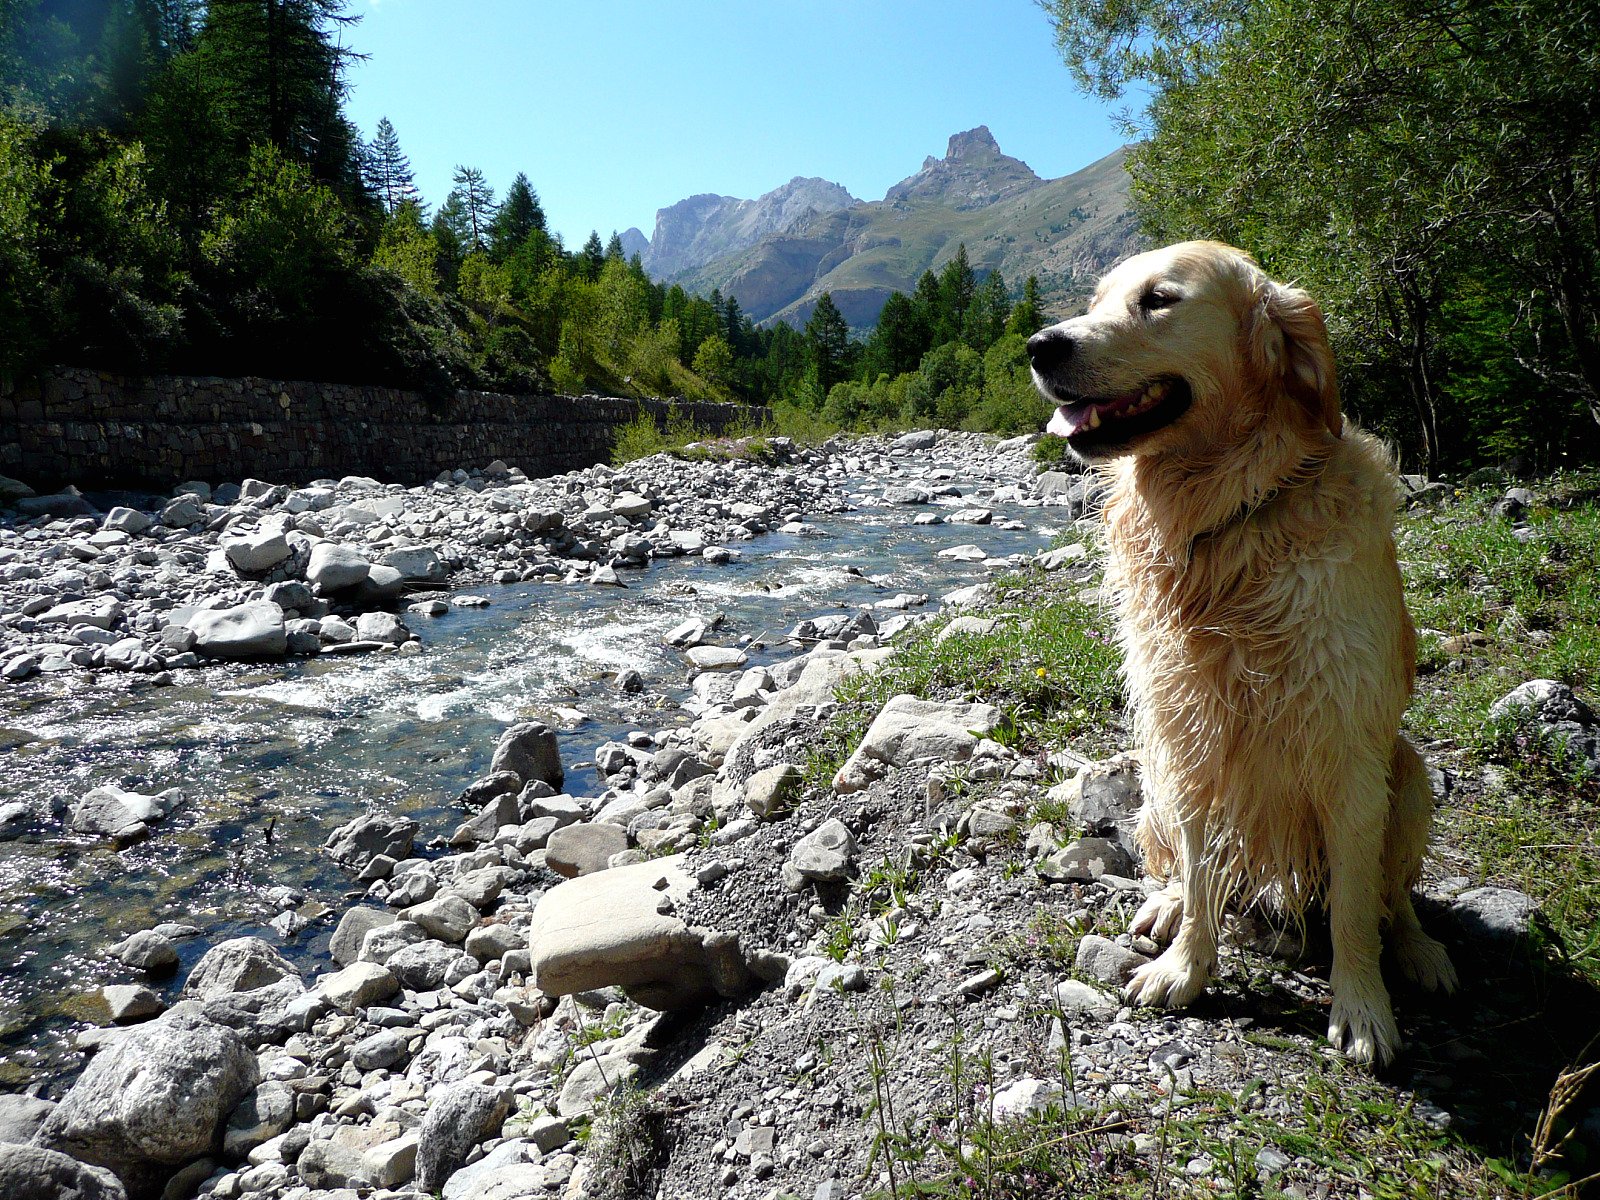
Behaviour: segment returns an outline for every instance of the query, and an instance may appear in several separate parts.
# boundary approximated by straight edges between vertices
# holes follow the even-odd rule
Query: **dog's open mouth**
[[[1067,439],[1075,449],[1118,445],[1168,425],[1182,415],[1192,403],[1192,393],[1188,383],[1179,376],[1158,378],[1133,391],[1110,397],[1086,397],[1056,393],[1059,405],[1047,426],[1047,432]]]

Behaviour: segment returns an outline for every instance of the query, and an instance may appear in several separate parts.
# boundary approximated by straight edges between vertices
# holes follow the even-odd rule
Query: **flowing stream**
[[[769,535],[741,545],[742,557],[728,566],[675,558],[626,575],[627,589],[531,584],[472,589],[491,603],[411,622],[426,646],[422,656],[336,657],[178,672],[165,688],[131,676],[44,676],[7,688],[0,723],[0,803],[22,797],[60,813],[83,792],[108,781],[144,793],[179,787],[188,801],[143,842],[123,850],[71,834],[60,821],[0,848],[0,1091],[50,1077],[56,1093],[80,1061],[70,1038],[85,1021],[103,1022],[98,986],[131,980],[129,971],[102,955],[113,940],[164,921],[194,924],[204,933],[177,943],[185,961],[173,977],[157,981],[170,999],[193,961],[218,940],[252,933],[276,943],[309,974],[356,885],[320,849],[331,830],[372,808],[404,812],[420,822],[419,849],[469,815],[453,800],[486,767],[504,725],[531,715],[558,725],[569,793],[600,791],[591,760],[596,746],[632,731],[685,724],[686,663],[660,637],[688,617],[726,614],[712,642],[759,641],[751,666],[796,653],[782,635],[800,619],[874,604],[902,592],[939,595],[993,574],[981,565],[938,557],[939,549],[973,542],[995,556],[1037,552],[1064,523],[1064,510],[992,505],[996,520],[1021,519],[1027,528],[911,523],[923,508],[883,506],[874,497],[877,481],[856,480],[856,512],[816,519],[819,535]],[[334,913],[284,941],[265,923],[286,906],[313,917],[323,905]],[[623,696],[611,676],[630,667],[645,676],[644,695]]]

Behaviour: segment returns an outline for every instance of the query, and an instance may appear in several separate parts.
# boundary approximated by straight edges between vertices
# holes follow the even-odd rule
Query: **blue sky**
[[[700,191],[752,198],[798,175],[822,176],[871,201],[920,166],[925,155],[943,155],[949,134],[987,123],[1003,149],[1046,177],[1066,175],[1121,144],[1111,107],[1081,97],[1055,52],[1050,24],[1032,0],[640,0],[353,0],[348,10],[363,20],[343,35],[346,45],[370,58],[351,67],[347,114],[369,139],[382,115],[390,117],[429,205],[442,202],[457,163],[480,167],[499,195],[519,169],[527,173],[552,223],[574,249],[593,227],[605,236],[634,224],[651,234],[656,209]]]

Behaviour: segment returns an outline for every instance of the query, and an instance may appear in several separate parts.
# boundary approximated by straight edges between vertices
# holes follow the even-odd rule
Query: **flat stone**
[[[394,914],[377,908],[359,906],[348,910],[343,915],[329,944],[329,953],[335,962],[345,965],[358,961],[364,936],[372,929],[392,923],[397,919]]]
[[[697,884],[684,868],[681,854],[580,876],[545,892],[535,908],[529,936],[533,985],[549,997],[620,985],[639,1003],[658,1009],[686,1007],[715,994],[731,997],[744,993],[751,981],[734,939],[705,930],[691,930],[682,917],[661,911],[663,897],[679,912]]]
[[[566,826],[551,833],[546,844],[546,865],[555,872],[570,878],[605,870],[612,855],[628,849],[627,830],[619,825],[591,822]]]
[[[154,991],[141,985],[107,985],[100,990],[115,1025],[132,1024],[157,1015],[165,1008],[165,1004]]]
[[[1126,983],[1134,971],[1151,960],[1102,936],[1087,933],[1079,942],[1075,962],[1076,969],[1102,982],[1119,987]]]
[[[840,882],[849,877],[857,847],[854,837],[842,821],[835,818],[825,822],[814,831],[799,840],[791,851],[786,867],[805,879],[820,882]]]
[[[375,962],[353,961],[341,970],[326,976],[318,981],[315,989],[342,1011],[349,1013],[380,1003],[399,992],[399,982],[387,967]]]
[[[357,586],[368,577],[371,565],[366,558],[353,548],[340,543],[320,542],[312,548],[305,574],[307,579],[322,595]]]
[[[195,651],[212,657],[227,659],[277,658],[286,653],[288,642],[283,610],[276,604],[264,600],[218,610],[196,610],[185,624],[196,635]]]
[[[461,943],[478,921],[478,912],[469,902],[457,895],[445,894],[403,910],[400,916],[417,924],[429,935],[447,943]]]
[[[906,694],[891,698],[879,713],[854,752],[833,778],[834,791],[847,794],[861,789],[890,770],[922,761],[961,762],[971,758],[981,736],[999,726],[1003,716],[996,707],[979,703],[968,704],[925,701]]]

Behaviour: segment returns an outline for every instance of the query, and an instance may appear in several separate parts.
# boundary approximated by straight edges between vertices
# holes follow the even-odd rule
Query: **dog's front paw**
[[[1174,1008],[1189,1005],[1203,990],[1210,973],[1210,965],[1170,947],[1155,960],[1139,968],[1134,972],[1125,988],[1125,997],[1130,1004]]]
[[[1396,960],[1403,974],[1410,980],[1425,989],[1449,994],[1457,990],[1459,980],[1448,953],[1440,942],[1418,931],[1402,940],[1396,941],[1393,947]]]
[[[1170,943],[1178,931],[1183,916],[1183,899],[1181,885],[1174,882],[1148,896],[1135,915],[1130,926],[1131,932],[1148,936],[1157,942]]]
[[[1392,1011],[1387,1003],[1380,1003],[1343,1000],[1336,995],[1333,1002],[1327,1039],[1354,1062],[1381,1068],[1392,1060],[1400,1044],[1400,1036]]]

